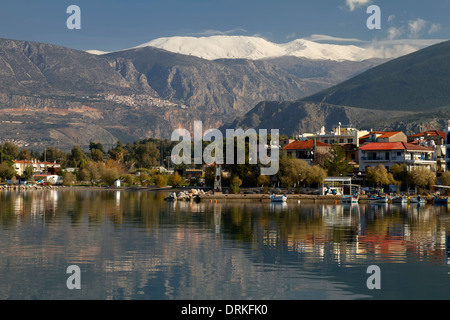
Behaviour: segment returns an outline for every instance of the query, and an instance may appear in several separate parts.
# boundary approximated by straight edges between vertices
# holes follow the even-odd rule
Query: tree
[[[155,177],[155,182],[157,187],[160,188],[165,187],[167,185],[167,181],[165,176],[161,174],[157,174]]]
[[[90,156],[93,161],[98,162],[102,162],[103,160],[103,152],[99,149],[92,149],[91,152]]]
[[[327,176],[327,171],[320,166],[318,165],[314,165],[316,166],[311,166],[307,175],[306,182],[310,185],[316,183],[322,183]]]
[[[392,174],[388,172],[386,168],[382,165],[381,164],[375,167],[369,167],[367,171],[367,179],[375,185],[382,186],[396,183],[396,182]]]
[[[269,186],[271,181],[270,177],[266,175],[260,175],[257,179],[257,185],[262,187]]]
[[[71,186],[75,183],[76,179],[76,177],[73,173],[69,172],[64,172],[62,176],[63,178],[63,185],[66,186]]]
[[[413,184],[411,175],[407,168],[405,164],[395,164],[390,168],[390,172],[391,172],[395,180],[399,182],[400,184],[405,185],[409,185]]]
[[[108,185],[109,186],[113,185],[115,180],[119,178],[119,173],[117,169],[115,168],[107,168],[105,167],[100,170],[100,174],[102,181]]]
[[[4,180],[10,179],[15,176],[16,173],[12,165],[9,164],[5,162],[1,163],[0,164],[0,178]]]
[[[7,141],[9,142],[6,142],[2,145],[1,150],[3,156],[3,160],[16,160],[19,154],[19,150],[17,146],[11,142]]]
[[[309,170],[310,165],[305,161],[290,157],[285,153],[283,153],[279,161],[279,170],[277,174],[278,179],[289,189],[291,187],[295,185],[299,186],[301,184],[306,182],[308,176]]]
[[[85,154],[79,145],[75,145],[72,149],[70,155],[71,160],[73,165],[76,167],[81,167],[83,164],[83,162],[86,162],[86,156]]]
[[[129,187],[134,185],[135,180],[135,176],[131,174],[126,174],[122,176],[122,177],[124,181]]]
[[[53,162],[55,161],[59,163],[63,166],[66,166],[67,162],[68,154],[65,152],[54,147],[50,147],[45,150],[44,154],[42,154],[41,159],[42,160]]]
[[[136,162],[138,167],[149,168],[156,166],[158,163],[158,158],[160,157],[160,153],[157,148],[155,144],[151,142],[147,142],[145,143],[141,143],[135,147],[131,156],[134,161]]]
[[[427,187],[431,188],[435,183],[436,181],[436,175],[434,172],[427,168],[423,167],[414,167],[411,171],[412,182],[423,189]]]
[[[18,157],[19,160],[31,160],[32,157],[31,156],[30,151],[29,153],[28,149],[24,148],[20,150]]]
[[[441,184],[446,186],[450,186],[450,171],[446,171],[446,172],[442,174],[440,178]]]
[[[177,187],[181,185],[182,179],[178,172],[175,172],[170,178],[169,183],[170,183],[172,187]]]
[[[102,152],[103,153],[104,153],[103,146],[100,142],[98,143],[90,142],[89,149],[90,151],[94,150],[98,150]]]
[[[78,172],[78,179],[81,181],[90,181],[93,185],[96,180],[97,180],[101,178],[100,172],[100,168],[98,167],[104,167],[104,165],[99,163],[96,163],[92,161],[88,161]]]
[[[240,191],[240,187],[242,184],[242,180],[238,177],[240,176],[234,176],[231,181],[231,183],[229,189],[229,193],[232,194],[238,194]]]
[[[34,171],[32,166],[27,166],[24,170],[22,175],[24,179],[28,181],[32,179],[34,175]]]
[[[350,159],[347,158],[344,149],[339,144],[334,144],[330,150],[330,157],[324,160],[322,167],[327,170],[329,176],[344,176],[353,170],[353,166],[350,162]]]

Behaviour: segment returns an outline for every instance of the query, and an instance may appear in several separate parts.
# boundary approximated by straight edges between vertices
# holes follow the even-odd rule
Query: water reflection
[[[64,189],[60,190],[10,191],[0,192],[0,276],[8,281],[0,283],[1,298],[30,298],[35,299],[62,298],[129,299],[252,299],[358,298],[374,296],[365,287],[365,266],[372,264],[392,265],[394,269],[400,265],[429,268],[434,275],[445,275],[445,280],[439,278],[432,288],[436,295],[446,291],[438,286],[448,280],[447,268],[450,259],[448,206],[387,204],[353,204],[339,205],[294,203],[236,202],[165,202],[163,193]],[[71,264],[81,265],[85,282],[90,289],[68,295],[65,285],[65,267]],[[30,285],[31,279],[39,279],[37,285]]]

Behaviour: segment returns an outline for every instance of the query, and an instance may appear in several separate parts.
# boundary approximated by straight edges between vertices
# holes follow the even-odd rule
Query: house
[[[360,138],[369,134],[369,131],[355,129],[357,128],[343,126],[340,124],[333,128],[331,132],[326,132],[324,127],[321,128],[320,132],[314,135],[309,137],[310,140],[314,140],[328,144],[338,144],[342,146],[345,152],[347,158],[351,160],[351,163],[356,167],[358,163],[358,150]]]
[[[408,143],[412,143],[417,142],[417,143],[424,142],[429,142],[431,147],[431,144],[438,145],[444,145],[445,141],[445,132],[437,130],[431,130],[427,131],[411,135],[407,137],[407,141]],[[430,142],[433,141],[433,143]]]
[[[306,161],[310,164],[313,164],[319,157],[324,156],[329,153],[332,145],[318,141],[309,140],[303,141],[297,140],[285,146],[282,150],[286,152],[289,156]]]
[[[365,135],[359,138],[359,144],[362,145],[369,143],[378,142],[382,143],[387,142],[405,142],[406,144],[408,137],[401,131],[393,131],[389,132],[381,131],[372,131]]]
[[[359,149],[359,165],[360,171],[365,172],[368,167],[378,166],[381,163],[388,171],[394,164],[406,164],[407,169],[408,171],[415,167],[426,167],[433,171],[436,171],[436,160],[433,155],[434,153],[434,148],[423,146],[417,144],[402,142],[374,142],[363,145]]]
[[[27,167],[31,166],[33,169],[34,174],[39,173],[45,174],[50,173],[53,175],[57,175],[59,172],[61,168],[60,164],[59,164],[55,162],[49,162],[39,161],[35,159],[33,160],[14,160],[13,162],[13,166],[18,175],[21,176]]]
[[[446,151],[445,146],[445,140],[446,136],[445,132],[437,130],[431,130],[427,131],[408,136],[408,142],[416,144],[423,146],[431,147],[435,149],[434,156],[437,161],[438,171],[443,171],[444,169]]]
[[[182,175],[183,177],[184,175],[185,179],[189,180],[192,178],[200,178],[203,176],[204,172],[202,169],[184,169]]]

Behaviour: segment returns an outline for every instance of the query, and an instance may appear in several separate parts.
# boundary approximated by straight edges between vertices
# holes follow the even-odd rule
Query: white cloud
[[[388,40],[392,40],[401,38],[401,37],[404,33],[404,28],[402,27],[389,27],[387,31],[387,36]]]
[[[306,39],[308,40],[318,42],[322,41],[329,42],[365,42],[361,40],[354,38],[343,38],[326,35],[320,34],[312,34],[311,36]]]
[[[393,23],[395,16],[388,16],[388,22],[390,25],[390,27],[386,29],[386,37],[388,40],[392,40],[404,38],[416,39],[420,38],[426,34],[430,35],[437,32],[441,29],[441,25],[438,23],[433,23],[429,21],[419,18],[405,22],[401,26],[397,23]]]
[[[438,23],[432,23],[429,30],[428,29],[428,34],[432,34],[436,32],[440,31],[441,27],[442,26]]]
[[[408,23],[408,27],[409,37],[412,38],[418,38],[424,31],[427,26],[427,21],[423,19],[419,18],[415,20],[410,20]]]
[[[346,0],[346,4],[348,7],[350,11],[352,11],[361,6],[369,4],[372,1],[370,0]]]
[[[238,33],[247,33],[248,31],[242,28],[235,28],[233,29],[224,31],[216,30],[205,30],[200,32],[194,33],[190,33],[186,35],[190,36],[209,36],[226,35],[230,35]]]

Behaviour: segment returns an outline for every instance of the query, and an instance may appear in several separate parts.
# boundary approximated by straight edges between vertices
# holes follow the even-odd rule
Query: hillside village
[[[447,127],[408,135],[400,131],[387,132],[372,130],[361,130],[339,124],[328,132],[323,126],[320,131],[313,133],[303,133],[294,138],[281,137],[278,146],[269,146],[281,149],[279,172],[274,176],[266,177],[259,174],[257,165],[221,165],[220,186],[226,192],[239,193],[239,188],[256,188],[267,193],[269,188],[284,188],[288,192],[300,193],[306,187],[317,187],[330,177],[349,177],[361,187],[369,187],[398,192],[409,190],[432,191],[437,184],[449,186],[450,164],[450,120]],[[175,166],[170,161],[170,151],[174,144],[173,142],[153,140],[145,140],[124,146],[119,141],[115,148],[105,151],[100,143],[91,143],[89,152],[81,150],[80,146],[75,146],[69,153],[50,147],[42,154],[19,147],[10,141],[1,145],[2,163],[0,167],[0,179],[9,186],[66,185],[133,187],[164,187],[199,186],[217,189],[217,167],[213,164],[205,164],[201,166]]]

